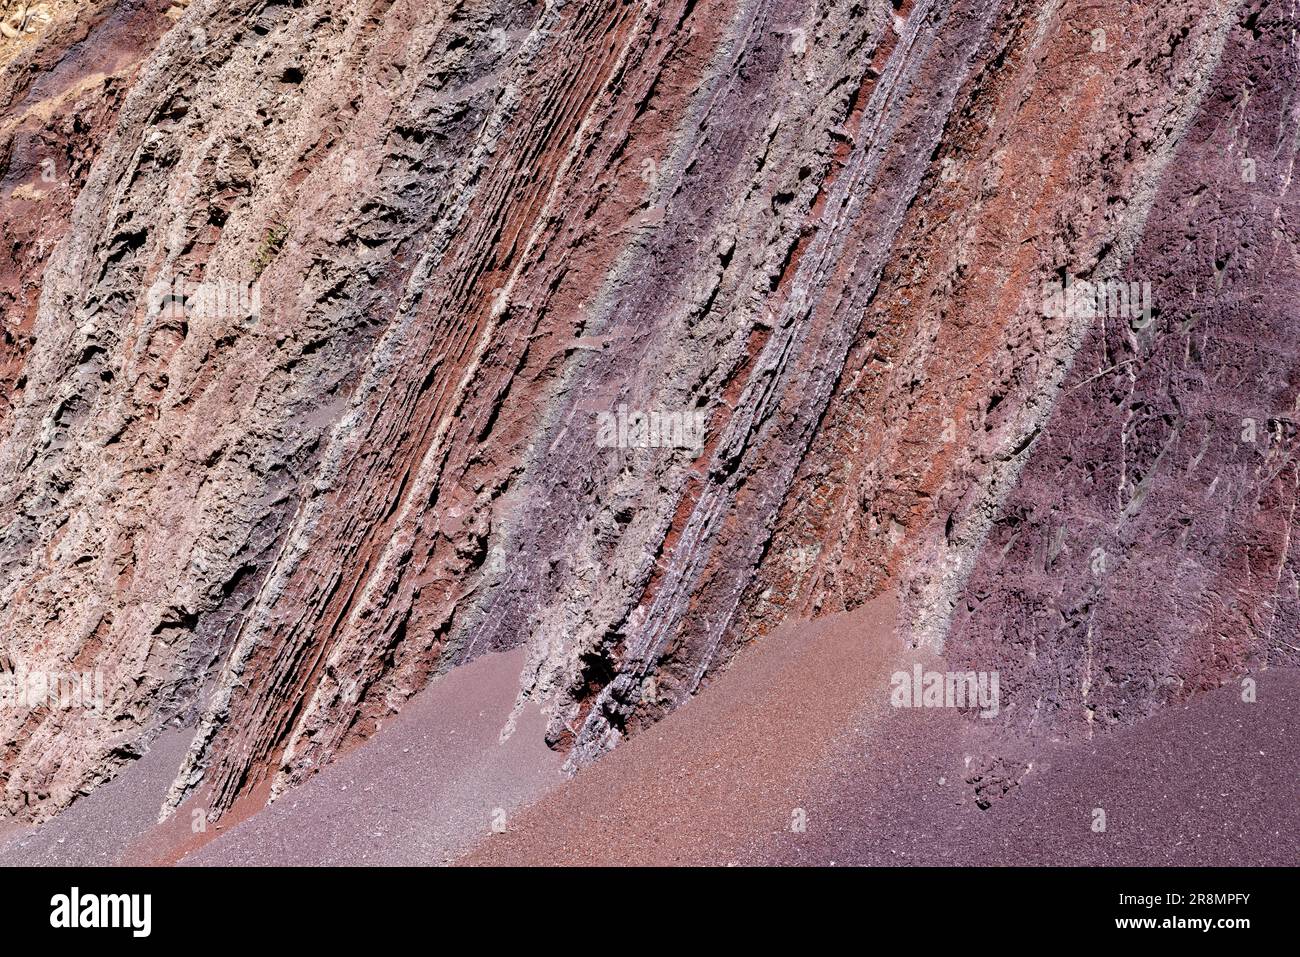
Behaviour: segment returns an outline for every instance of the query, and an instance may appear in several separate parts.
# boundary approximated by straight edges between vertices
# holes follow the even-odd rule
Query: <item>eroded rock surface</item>
[[[1295,10],[1283,0],[915,0],[582,0],[51,1],[32,31],[0,39],[0,372],[0,673],[103,674],[102,708],[9,704],[0,711],[0,779],[10,814],[43,819],[96,787],[172,725],[193,737],[166,804],[194,801],[215,819],[248,794],[280,794],[376,730],[434,677],[487,652],[525,647],[519,706],[544,706],[547,741],[579,768],[683,704],[746,646],[788,620],[851,611],[887,589],[899,594],[901,640],[1002,678],[1002,724],[1019,743],[1099,734],[1250,672],[1300,664],[1295,556],[1297,209],[1293,180],[1300,124]],[[1116,289],[1145,291],[1086,309],[1062,287]]]

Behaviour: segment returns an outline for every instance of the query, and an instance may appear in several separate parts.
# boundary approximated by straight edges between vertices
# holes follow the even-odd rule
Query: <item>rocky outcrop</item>
[[[43,818],[103,781],[170,723],[194,733],[168,805],[191,799],[215,817],[252,792],[278,794],[372,733],[433,677],[488,651],[526,646],[519,701],[545,705],[548,742],[579,768],[689,699],[742,648],[786,620],[854,609],[887,588],[899,591],[907,640],[1003,676],[1004,722],[1019,733],[1069,736],[1123,723],[1251,669],[1296,662],[1294,336],[1284,319],[1296,301],[1294,12],[1275,0],[1177,2],[740,0],[391,0],[161,3],[46,4],[51,19],[0,48],[0,208],[8,240],[0,271],[6,400],[0,446],[0,669],[11,674],[104,674],[103,707],[10,706],[0,711],[0,772],[10,813]]]

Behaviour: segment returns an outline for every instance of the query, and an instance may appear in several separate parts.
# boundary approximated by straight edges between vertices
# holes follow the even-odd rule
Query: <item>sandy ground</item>
[[[223,824],[196,835],[189,801],[166,824],[157,824],[160,808],[189,744],[191,732],[173,730],[160,737],[148,753],[113,780],[42,827],[12,827],[0,835],[0,865],[91,865],[172,863],[321,865],[340,864],[436,864],[447,860],[499,825],[519,808],[562,782],[559,769],[563,759],[543,745],[544,719],[535,708],[522,712],[512,735],[503,743],[498,739],[516,699],[524,649],[484,656],[440,679],[419,694],[374,737],[275,803],[252,798]]]
[[[558,773],[563,758],[542,746],[543,715],[524,711],[512,736],[499,740],[517,691],[524,650],[483,657],[432,684],[370,740],[270,806],[254,798],[222,827],[194,835],[187,806],[168,825],[156,825],[157,813],[189,738],[171,731],[127,772],[44,827],[10,830],[0,837],[0,864],[182,863],[187,864],[758,864],[1295,864],[1300,862],[1300,758],[1292,723],[1300,708],[1300,672],[1279,669],[1258,676],[1257,702],[1245,704],[1236,685],[1204,693],[1134,726],[1075,743],[1011,740],[996,722],[947,708],[892,708],[889,676],[914,664],[943,670],[942,662],[905,647],[895,633],[893,602],[884,597],[850,614],[786,627],[748,647],[701,695],[569,780]],[[977,803],[974,784],[983,781],[994,798]]]
[[[888,708],[888,677],[905,652],[893,629],[894,603],[885,597],[852,612],[782,629],[744,649],[706,691],[653,727],[629,739],[515,820],[507,834],[490,836],[463,862],[483,864],[569,863],[586,864],[726,864],[760,860],[787,832],[815,798],[818,769],[833,760],[844,738],[882,720]]]
[[[192,732],[170,730],[157,737],[147,753],[115,778],[40,827],[24,827],[8,832],[0,843],[0,866],[97,866],[117,864],[132,839],[155,825],[160,808],[192,737]]]
[[[515,811],[562,782],[559,772],[563,759],[543,744],[545,720],[536,707],[521,713],[514,733],[504,742],[498,740],[518,693],[524,648],[484,657],[451,672],[413,699],[377,735],[288,794],[180,861],[184,864],[223,865],[425,865],[443,863],[497,826],[503,827]]]
[[[1244,704],[1238,686],[1227,685],[1165,710],[1143,722],[1077,745],[1040,748],[1017,786],[982,811],[961,787],[964,761],[975,740],[969,733],[943,736],[926,727],[935,712],[897,712],[879,736],[862,736],[860,748],[843,750],[821,778],[805,835],[785,835],[764,857],[775,863],[1037,865],[1289,865],[1300,864],[1300,748],[1296,747],[1294,716],[1300,712],[1300,672],[1276,669],[1258,677],[1258,701]]]
[[[1076,744],[1008,739],[996,721],[952,710],[895,708],[889,705],[889,675],[914,663],[943,670],[942,662],[903,648],[893,636],[892,608],[883,600],[856,613],[787,629],[741,655],[705,694],[546,797],[514,822],[508,834],[490,836],[462,861],[471,864],[1062,864],[1103,865],[1294,864],[1300,861],[1300,754],[1291,725],[1300,708],[1300,672],[1276,670],[1258,677],[1258,702],[1245,704],[1236,685],[1205,693],[1137,725]],[[973,786],[982,780],[997,796],[982,809]]]

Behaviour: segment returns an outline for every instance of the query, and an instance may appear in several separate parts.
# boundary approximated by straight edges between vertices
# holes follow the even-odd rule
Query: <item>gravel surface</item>
[[[1297,864],[1300,767],[1292,723],[1300,708],[1300,672],[1277,669],[1258,676],[1258,702],[1245,704],[1236,684],[1198,695],[1138,724],[1077,743],[1011,738],[999,723],[949,709],[889,707],[889,676],[918,662],[943,671],[943,661],[903,647],[893,636],[892,608],[880,601],[855,613],[783,630],[744,654],[703,695],[552,793],[512,823],[510,833],[483,841],[463,862],[477,864],[793,863],[806,864]]]
[[[494,835],[464,859],[466,863],[701,864],[753,860],[790,828],[798,809],[809,807],[817,767],[832,757],[838,738],[887,709],[888,674],[903,650],[893,631],[893,600],[881,598],[851,613],[779,630],[749,647],[702,693],[656,725],[631,738],[520,816],[505,835]]]
[[[559,771],[563,758],[543,745],[544,719],[536,707],[522,711],[515,730],[504,743],[499,739],[518,693],[524,648],[501,654],[487,655],[444,676],[414,698],[377,735],[300,786],[181,860],[184,865],[424,865],[441,863],[508,820],[515,810],[561,782]]]
[[[168,825],[154,825],[159,808],[189,735],[171,731],[121,776],[41,828],[10,828],[0,839],[0,864],[84,865],[176,860],[186,864],[684,864],[1071,864],[1090,865],[1297,864],[1300,764],[1292,723],[1300,708],[1300,671],[1278,668],[1257,676],[1257,701],[1246,704],[1236,684],[1197,695],[1133,726],[1074,742],[1012,737],[1000,723],[948,708],[891,708],[890,675],[915,663],[943,671],[943,660],[904,646],[895,633],[893,601],[880,598],[853,613],[790,626],[756,642],[698,697],[570,780],[559,775],[562,757],[542,745],[544,718],[536,709],[523,710],[512,735],[499,740],[516,697],[524,650],[486,656],[434,682],[370,740],[279,800],[198,838],[190,833],[188,805]]]
[[[788,834],[766,857],[774,863],[1048,865],[1194,866],[1300,864],[1300,750],[1295,747],[1294,716],[1300,712],[1300,671],[1277,668],[1258,676],[1257,702],[1244,703],[1238,685],[1227,685],[1167,708],[1147,720],[1076,745],[1044,745],[1024,757],[1008,777],[1019,782],[984,810],[973,799],[964,764],[976,740],[963,726],[941,734],[927,711],[895,714],[880,736],[863,737],[860,748],[843,751],[824,777],[803,840]]]
[[[95,866],[116,864],[132,839],[155,825],[160,809],[190,741],[193,732],[170,730],[157,737],[146,754],[107,784],[80,800],[42,826],[11,829],[0,840],[0,866]]]

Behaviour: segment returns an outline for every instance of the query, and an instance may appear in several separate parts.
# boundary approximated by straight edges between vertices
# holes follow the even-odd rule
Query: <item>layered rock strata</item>
[[[194,735],[167,804],[193,799],[216,818],[246,794],[278,794],[372,733],[433,677],[488,651],[526,646],[520,696],[547,708],[547,740],[579,768],[694,696],[736,653],[786,620],[854,609],[887,588],[899,591],[906,640],[1003,679],[1003,721],[1016,735],[1082,736],[1150,714],[1169,701],[1297,658],[1295,391],[1297,63],[1294,10],[1283,0],[1188,2],[737,0],[299,0],[42,3],[43,19],[0,45],[0,196],[4,395],[0,423],[0,673],[102,676],[102,706],[68,709],[32,700],[0,710],[0,776],[9,813],[41,819],[103,782],[170,724]]]

